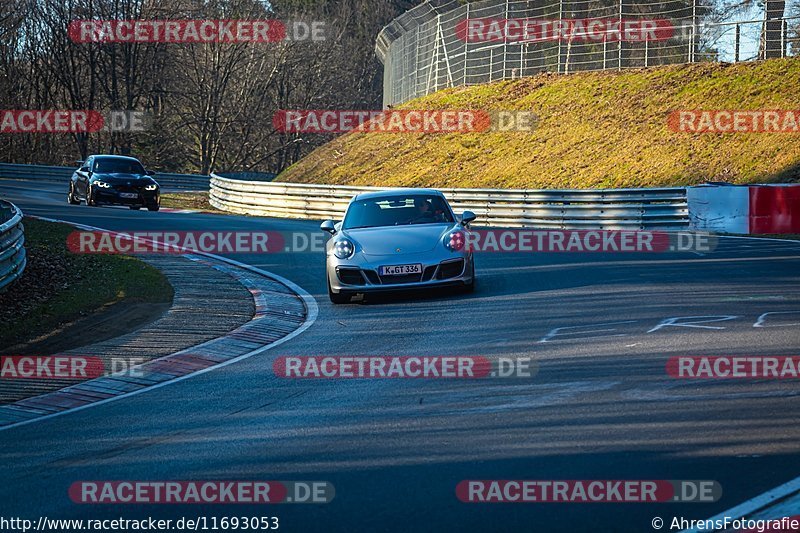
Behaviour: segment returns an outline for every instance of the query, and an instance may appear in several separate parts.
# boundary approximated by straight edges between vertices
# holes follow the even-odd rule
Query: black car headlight
[[[154,184],[146,185],[144,189],[147,191],[154,191],[158,189],[158,185]]]
[[[98,181],[94,183],[100,188],[104,188],[106,189],[111,188],[111,185],[108,183],[102,181]]]
[[[340,239],[335,241],[333,247],[333,252],[336,257],[340,259],[346,259],[350,257],[354,254],[355,250],[355,246],[351,240],[347,239]]]
[[[463,231],[455,230],[457,231],[452,231],[446,234],[444,238],[444,243],[445,247],[452,251],[459,251],[464,249],[465,245],[465,235]]]

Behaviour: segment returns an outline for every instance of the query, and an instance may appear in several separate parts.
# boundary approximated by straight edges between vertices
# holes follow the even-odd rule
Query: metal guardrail
[[[689,223],[686,188],[584,190],[462,189],[441,189],[457,214],[468,209],[477,215],[477,225],[504,227],[622,229],[646,229],[650,228],[679,229],[687,228]],[[212,173],[211,180],[210,203],[217,208],[236,213],[285,218],[314,219],[341,219],[352,196],[363,192],[392,189],[384,187],[366,187],[245,181],[230,179]]]
[[[24,229],[22,224],[23,214],[16,206],[8,202],[0,200],[0,292],[4,291],[14,280],[21,276],[26,265],[26,254],[24,246]]]
[[[67,183],[76,168],[70,167],[0,163],[0,178],[64,183],[66,188]],[[209,190],[209,176],[166,173],[156,173],[154,177],[163,189],[188,191]]]

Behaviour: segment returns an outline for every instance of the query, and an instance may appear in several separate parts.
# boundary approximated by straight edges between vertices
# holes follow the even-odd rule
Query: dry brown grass
[[[674,132],[667,127],[667,116],[676,109],[800,109],[800,58],[733,65],[701,64],[612,73],[583,73],[566,76],[548,74],[479,86],[448,89],[403,105],[408,109],[444,109],[531,110],[541,118],[536,130],[530,133],[430,134],[426,135],[351,133],[330,142],[281,174],[277,181],[393,186],[532,188],[589,188],[691,185],[711,179],[739,183],[800,181],[800,133],[691,134]]]

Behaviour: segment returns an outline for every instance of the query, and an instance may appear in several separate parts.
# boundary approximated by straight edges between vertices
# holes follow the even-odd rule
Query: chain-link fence
[[[384,28],[377,39],[376,53],[384,65],[384,106],[388,107],[448,87],[530,76],[541,72],[568,73],[581,71],[635,68],[699,61],[736,61],[796,54],[798,47],[797,29],[800,17],[707,24],[704,20],[710,9],[700,0],[688,0],[632,2],[628,0],[487,0],[465,3],[455,0],[429,0],[397,18]]]

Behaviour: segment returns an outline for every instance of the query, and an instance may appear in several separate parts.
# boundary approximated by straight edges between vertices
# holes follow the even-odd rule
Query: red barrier
[[[751,186],[749,202],[750,206],[749,220],[750,234],[769,234],[800,233],[800,185],[796,186]]]

